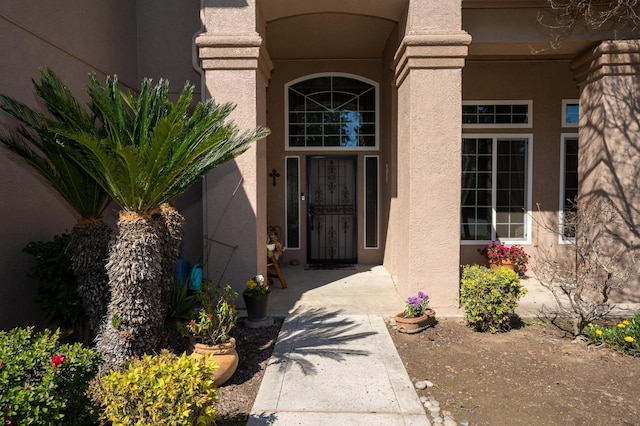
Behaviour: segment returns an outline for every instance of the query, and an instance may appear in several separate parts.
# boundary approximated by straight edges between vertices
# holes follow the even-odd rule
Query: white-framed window
[[[365,195],[364,200],[364,245],[365,249],[375,249],[379,248],[379,201],[380,197],[379,192],[379,157],[376,155],[366,155],[364,158],[364,191]]]
[[[559,212],[559,242],[562,244],[575,242],[575,229],[572,225],[567,225],[565,220],[576,213],[576,207],[575,203],[578,193],[578,150],[579,146],[577,133],[562,133],[561,138],[560,186]],[[574,223],[570,219],[569,224]]]
[[[285,84],[285,150],[378,150],[378,83],[364,78],[344,73],[323,73],[303,77]]]
[[[530,244],[531,212],[532,134],[463,134],[462,145],[461,232],[461,244],[473,244],[498,240],[513,243]]]
[[[579,99],[563,99],[562,102],[562,127],[578,127],[579,121]]]
[[[462,128],[532,128],[533,106],[533,100],[473,100],[473,101],[462,101]]]
[[[300,249],[300,242],[301,234],[300,225],[301,199],[303,196],[300,190],[300,157],[296,156],[285,156],[285,171],[286,175],[285,184],[285,192],[286,196],[285,203],[285,238],[287,250]]]

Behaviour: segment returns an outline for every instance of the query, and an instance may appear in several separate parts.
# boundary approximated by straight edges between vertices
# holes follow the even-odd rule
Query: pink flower
[[[56,354],[58,355],[53,355],[51,358],[51,363],[56,367],[57,367],[64,362],[65,358],[64,355],[60,354]]]

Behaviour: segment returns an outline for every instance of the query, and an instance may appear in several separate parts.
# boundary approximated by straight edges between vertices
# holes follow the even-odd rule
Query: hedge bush
[[[518,274],[507,267],[492,269],[477,265],[470,266],[466,265],[463,269],[460,294],[460,300],[465,312],[465,318],[468,324],[478,331],[484,332],[488,330],[492,333],[509,328],[509,315],[513,314],[520,298],[528,291],[521,286]]]
[[[112,371],[102,377],[100,386],[97,392],[97,399],[101,400],[103,409],[102,419],[118,425],[204,425],[215,424],[215,404],[217,400],[218,390],[214,385],[213,373],[217,367],[214,363],[205,361],[205,357],[198,359],[183,354],[179,357],[165,350],[158,355],[146,355],[139,359],[135,359],[122,369]]]
[[[90,381],[97,373],[103,358],[99,353],[78,343],[71,345],[59,343],[59,331],[53,332],[49,330],[37,333],[31,328],[15,328],[7,332],[0,330],[0,417],[5,425],[75,425],[92,424],[97,418],[92,402],[86,392]]]

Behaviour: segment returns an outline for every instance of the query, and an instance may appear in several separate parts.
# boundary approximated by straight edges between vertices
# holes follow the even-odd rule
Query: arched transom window
[[[377,148],[377,118],[376,109],[377,103],[376,86],[372,83],[344,76],[332,75],[314,77],[290,84],[287,88],[288,110],[288,147],[292,149],[347,148]]]

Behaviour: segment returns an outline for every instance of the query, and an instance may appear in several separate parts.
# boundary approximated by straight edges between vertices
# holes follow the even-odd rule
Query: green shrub
[[[461,284],[460,299],[465,312],[465,318],[469,325],[479,331],[488,331],[492,333],[509,328],[509,315],[513,313],[520,297],[526,293],[526,289],[521,286],[518,274],[509,268],[503,267],[492,269],[476,265],[470,266],[466,265],[463,269]]]
[[[102,359],[99,353],[78,343],[71,345],[58,343],[59,331],[53,332],[49,330],[34,334],[33,328],[14,328],[8,332],[0,331],[0,417],[4,420],[3,424],[24,425],[48,425],[59,424],[72,425],[91,424],[96,420],[91,401],[86,392],[90,381],[97,373]]]
[[[189,295],[187,283],[181,284],[176,282],[171,290],[171,300],[168,318],[176,320],[185,319],[189,318],[197,302],[197,293]]]
[[[36,300],[45,312],[48,320],[65,329],[70,330],[79,325],[85,318],[85,311],[77,290],[78,284],[71,265],[71,258],[67,249],[71,236],[65,233],[59,236],[55,235],[52,241],[47,242],[35,241],[29,242],[23,251],[34,256],[37,263],[28,270],[27,276],[38,279],[41,283],[38,289]]]
[[[147,355],[132,361],[122,369],[112,371],[102,377],[97,397],[102,401],[103,410],[103,419],[119,425],[201,425],[214,424],[216,411],[214,406],[217,401],[218,390],[214,385],[213,373],[216,367],[214,363],[208,362],[203,358],[197,359],[184,354],[179,357],[164,350],[158,355],[151,356]]]
[[[640,358],[640,313],[638,313],[630,320],[626,319],[621,321],[615,325],[609,326],[603,326],[591,324],[585,327],[583,331],[590,341],[596,344],[605,344],[610,346],[621,352]]]

